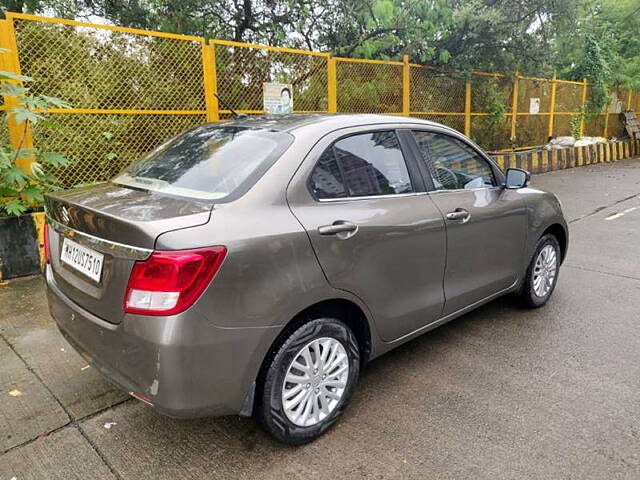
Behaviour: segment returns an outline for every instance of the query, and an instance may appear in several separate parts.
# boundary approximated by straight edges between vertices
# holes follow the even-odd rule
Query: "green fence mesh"
[[[365,63],[353,61],[340,60],[336,62],[337,98],[337,112],[377,113],[402,113],[402,65],[387,63]]]
[[[412,66],[410,69],[410,112],[452,112],[463,113],[465,109],[465,82],[463,78],[459,78],[423,67],[416,67]],[[464,120],[462,126],[464,130]]]
[[[328,100],[327,75],[327,56],[322,56],[285,52],[263,48],[245,47],[214,43],[215,50],[217,86],[218,93],[223,100],[235,110],[248,111],[252,113],[263,112],[263,83],[274,82],[292,84],[294,107],[295,111],[327,111]],[[226,108],[220,105],[221,111]]]

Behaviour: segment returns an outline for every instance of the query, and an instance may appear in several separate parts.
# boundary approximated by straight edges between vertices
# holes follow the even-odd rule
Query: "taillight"
[[[43,247],[45,259],[45,263],[49,264],[51,260],[50,256],[49,239],[49,225],[45,223],[44,225],[43,234]]]
[[[223,245],[191,250],[167,251],[154,251],[148,259],[136,262],[131,272],[125,296],[124,310],[128,313],[148,315],[172,315],[182,312],[188,308],[195,302],[210,283],[225,258],[227,250]]]

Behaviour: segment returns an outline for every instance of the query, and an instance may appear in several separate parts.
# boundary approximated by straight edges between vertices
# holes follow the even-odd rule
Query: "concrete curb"
[[[558,170],[583,166],[600,163],[607,163],[632,157],[640,153],[640,140],[627,140],[616,142],[597,144],[579,147],[572,147],[555,150],[541,150],[500,154],[491,155],[502,169],[511,168],[522,168],[533,173],[543,173]]]

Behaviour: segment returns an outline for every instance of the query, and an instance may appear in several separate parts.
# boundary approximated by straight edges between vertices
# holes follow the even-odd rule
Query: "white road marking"
[[[638,209],[638,207],[631,207],[626,209],[621,212],[613,214],[604,219],[608,221],[613,220],[619,218],[633,211]]]

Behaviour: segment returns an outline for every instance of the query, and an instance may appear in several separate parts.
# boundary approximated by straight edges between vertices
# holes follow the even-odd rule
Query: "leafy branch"
[[[34,95],[23,83],[31,83],[33,78],[6,71],[0,71],[0,96],[15,98],[16,104],[7,110],[7,116],[21,128],[19,142],[16,148],[9,145],[0,145],[0,215],[18,216],[43,203],[46,192],[60,189],[57,178],[50,171],[68,164],[68,160],[61,154],[53,152],[46,152],[34,147],[24,147],[30,129],[39,123],[46,121],[45,115],[50,108],[70,108],[69,104],[57,98],[44,95]],[[28,169],[20,168],[20,162],[29,165]],[[6,53],[6,50],[0,49],[0,53]]]

